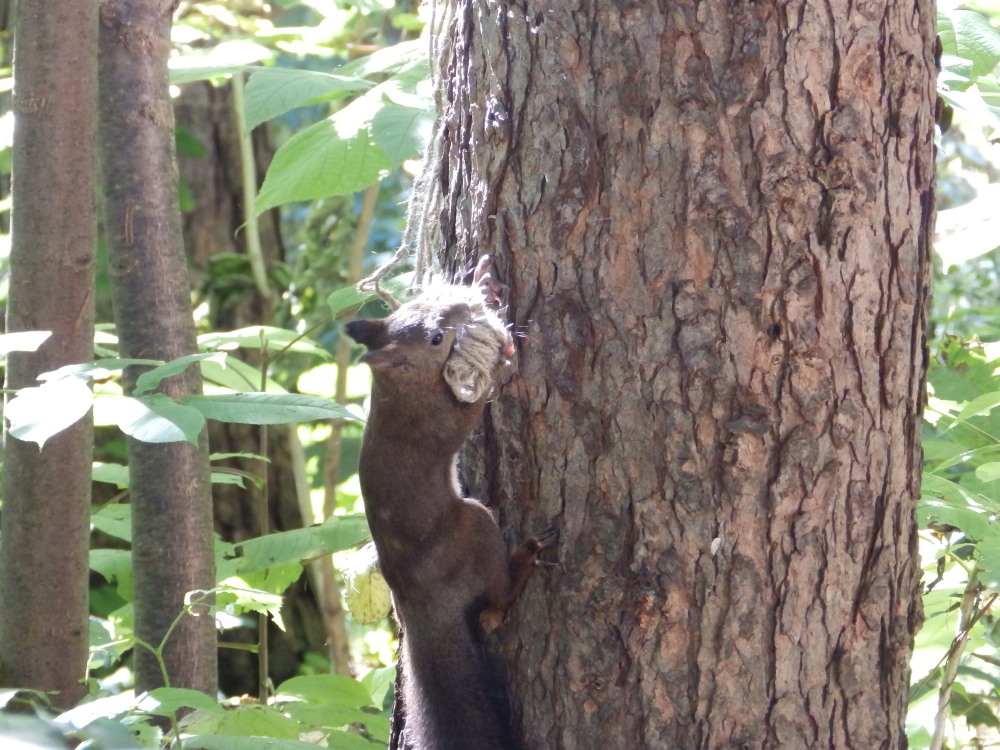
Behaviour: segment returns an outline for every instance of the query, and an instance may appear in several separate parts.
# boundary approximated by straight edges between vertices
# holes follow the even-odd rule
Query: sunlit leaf
[[[9,431],[11,435],[23,441],[37,443],[40,449],[48,439],[77,422],[89,411],[93,402],[93,394],[87,382],[79,378],[70,377],[19,390],[16,396],[9,401],[4,413],[10,424]]]
[[[207,418],[230,423],[253,424],[285,424],[336,418],[356,419],[358,417],[333,401],[303,394],[258,393],[246,393],[195,395],[183,397],[180,403],[196,409]]]
[[[273,353],[287,349],[295,352],[312,354],[326,359],[330,358],[330,353],[307,337],[289,329],[257,325],[231,331],[223,331],[206,333],[198,337],[199,346],[208,349],[227,349],[240,347],[250,349],[259,350],[263,347]]]
[[[113,503],[102,507],[91,514],[91,524],[93,528],[107,535],[126,541],[131,541],[131,505],[124,503]],[[127,473],[127,467],[119,467],[125,469]]]
[[[429,57],[429,42],[426,38],[422,38],[389,46],[341,66],[336,72],[343,76],[368,77],[377,73],[396,73],[420,65],[427,65]]]
[[[204,352],[184,356],[165,363],[141,374],[137,377],[133,395],[138,396],[154,391],[164,379],[182,373],[187,367],[196,362],[211,360],[221,363],[225,361],[226,354],[215,352]]]
[[[335,516],[322,524],[268,535],[245,541],[230,547],[224,547],[224,558],[217,561],[218,575],[223,579],[236,575],[242,577],[246,574],[262,570],[272,565],[296,561],[306,561],[322,555],[350,548],[370,539],[367,523],[363,513],[347,516]]]
[[[408,159],[414,158],[422,154],[429,140],[434,119],[433,111],[401,105],[387,101],[375,115],[372,121],[372,130],[377,144],[385,153],[393,164],[397,165]]]
[[[0,334],[0,358],[4,358],[11,352],[35,352],[51,335],[51,331],[23,331],[3,334]]]
[[[283,203],[348,194],[365,188],[377,182],[392,166],[391,161],[375,143],[369,129],[370,121],[380,104],[362,97],[332,116],[296,134],[278,149],[268,170],[256,202],[256,210],[258,214]]]
[[[169,716],[182,708],[191,708],[214,714],[224,713],[223,707],[213,698],[202,692],[186,688],[160,687],[152,690],[140,697],[137,703],[137,708],[142,711],[162,716]]]
[[[332,99],[372,87],[372,83],[362,78],[312,71],[282,68],[258,68],[251,75],[246,86],[245,110],[248,130],[296,107],[310,103],[319,98]]]
[[[116,425],[128,435],[144,442],[161,443],[187,441],[197,445],[198,436],[204,424],[204,417],[195,409],[179,404],[162,394],[151,394],[140,398],[110,396],[97,399],[95,403],[95,424]]]

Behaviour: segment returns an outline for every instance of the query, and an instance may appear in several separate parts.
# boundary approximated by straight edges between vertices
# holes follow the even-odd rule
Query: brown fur
[[[363,359],[373,372],[371,407],[361,450],[360,477],[366,511],[382,571],[392,591],[397,618],[403,630],[403,693],[407,746],[413,750],[510,750],[519,747],[507,720],[503,689],[492,676],[482,649],[482,635],[500,625],[536,564],[538,551],[556,540],[551,529],[521,545],[510,556],[495,520],[481,503],[460,496],[455,467],[457,451],[482,416],[487,396],[472,403],[459,403],[441,376],[446,359],[471,316],[468,303],[443,300],[440,293],[430,300],[416,299],[383,320],[358,320],[347,325],[347,333],[369,348]],[[501,367],[507,352],[499,351],[497,361]]]

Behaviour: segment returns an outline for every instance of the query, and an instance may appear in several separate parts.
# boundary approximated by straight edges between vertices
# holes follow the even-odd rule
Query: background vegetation
[[[40,443],[94,405],[97,429],[91,570],[91,653],[87,701],[65,713],[51,709],[47,695],[27,690],[0,690],[0,737],[25,738],[39,747],[63,747],[67,738],[91,748],[154,747],[184,737],[184,746],[210,748],[297,747],[320,740],[339,748],[384,746],[388,735],[394,643],[385,588],[373,574],[354,472],[367,374],[348,367],[350,353],[336,319],[366,303],[365,315],[378,307],[354,291],[354,282],[387,260],[402,240],[406,200],[432,118],[427,44],[417,38],[425,22],[415,3],[386,0],[285,0],[272,5],[246,2],[182,2],[175,17],[173,75],[179,109],[201,96],[227,105],[178,115],[179,199],[186,215],[201,355],[151,370],[140,393],[122,395],[114,330],[99,325],[95,365],[61,372],[34,391],[22,392],[6,407],[12,435]],[[921,515],[925,618],[914,657],[909,735],[912,747],[1000,747],[1000,627],[994,606],[1000,593],[1000,265],[1000,145],[1000,1],[973,3],[941,3],[942,101],[934,298],[924,446],[926,463]],[[134,696],[131,654],[140,647],[161,655],[164,644],[137,644],[132,631],[128,473],[123,463],[123,433],[145,440],[193,439],[207,419],[218,425],[301,423],[298,427],[212,434],[212,443],[236,446],[213,456],[217,501],[217,596],[213,609],[224,646],[222,700],[170,686]],[[197,218],[210,199],[194,175],[228,146],[204,134],[230,131],[237,136],[229,166],[240,208],[234,216],[214,215],[221,236],[240,239],[235,251],[198,252]],[[209,386],[204,399],[166,405],[154,392],[157,382],[185,365],[199,366]],[[9,185],[12,113],[0,119],[0,170]],[[111,321],[107,277],[98,271],[98,320]],[[262,678],[255,670],[262,637],[272,633],[271,660]],[[5,351],[37,345],[37,340],[5,338]],[[258,192],[255,165],[270,163]],[[347,404],[347,415],[330,406],[328,398]],[[10,59],[10,32],[5,32],[4,56]],[[322,566],[333,551],[336,571]],[[191,607],[209,600],[194,592]]]

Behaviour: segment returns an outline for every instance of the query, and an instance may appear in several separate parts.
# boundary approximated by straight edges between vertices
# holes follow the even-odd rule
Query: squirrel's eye
[[[439,331],[435,333],[431,340],[431,343],[433,346],[437,346],[441,344],[444,338],[443,332]]]

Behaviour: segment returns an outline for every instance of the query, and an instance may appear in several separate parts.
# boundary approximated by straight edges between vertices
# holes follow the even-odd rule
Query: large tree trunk
[[[100,45],[100,135],[105,197],[105,219],[116,322],[122,356],[171,360],[196,351],[190,300],[190,284],[183,248],[178,200],[172,107],[168,89],[167,67],[172,5],[154,0],[104,0],[101,4]],[[215,585],[210,484],[206,441],[198,447],[187,443],[151,444],[128,440],[132,511],[135,635],[150,646],[158,647],[176,618],[182,614],[186,592],[210,589]],[[214,695],[218,681],[214,618],[203,616],[184,616],[171,635],[163,656],[168,678],[173,686],[199,689]],[[135,650],[136,690],[146,690],[164,683],[155,655],[143,647]],[[161,390],[173,397],[200,391],[200,374],[191,366],[182,374],[165,380]],[[127,371],[126,388],[131,391],[136,373]]]
[[[11,272],[7,316],[7,331],[47,330],[53,333],[37,353],[11,354],[6,371],[6,388],[38,386],[37,374],[92,359],[94,318],[93,285],[97,229],[95,198],[97,69],[97,3],[74,0],[40,0],[20,5],[17,20],[16,84]],[[50,439],[43,448],[5,436],[2,528],[0,551],[0,657],[4,685],[55,691],[55,705],[67,707],[83,696],[88,646],[88,560],[92,427],[89,417]]]
[[[921,618],[914,514],[921,462],[919,442],[933,188],[934,10],[931,1],[870,3],[736,3],[708,0],[653,4],[594,0],[520,7],[480,0],[454,0],[441,43],[439,171],[425,178],[424,241],[443,248],[450,271],[468,268],[479,253],[495,253],[500,277],[510,286],[508,315],[518,329],[518,374],[505,386],[487,418],[479,468],[471,461],[465,474],[473,492],[496,503],[518,537],[555,517],[561,530],[559,565],[532,580],[503,642],[528,743],[532,748],[895,748],[905,744],[903,725],[912,638]]]

